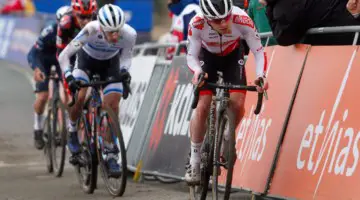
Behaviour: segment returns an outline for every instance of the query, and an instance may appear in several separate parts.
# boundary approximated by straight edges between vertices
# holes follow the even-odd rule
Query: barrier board
[[[186,159],[188,154],[190,145],[189,132],[189,123],[192,111],[191,106],[193,95],[193,87],[190,81],[193,75],[186,65],[186,60],[184,56],[174,58],[170,71],[161,96],[154,122],[149,133],[151,134],[149,141],[148,148],[144,156],[144,171],[152,171],[184,177]]]
[[[360,135],[359,128],[360,108],[358,104],[359,95],[358,90],[360,74],[360,56],[352,46],[333,46],[329,47],[311,47],[291,116],[281,151],[280,157],[270,189],[271,195],[301,199],[322,199],[326,200],[351,199],[360,199],[360,191],[358,187],[360,183],[360,171],[358,167],[359,159],[359,143]]]
[[[257,98],[257,93],[248,91],[245,104],[245,115],[236,130],[236,138],[237,160],[235,164],[232,186],[246,189],[260,193],[264,193],[278,143],[288,111],[295,88],[309,47],[301,44],[296,46],[283,47],[279,46],[266,48],[268,63],[267,75],[270,87],[268,91],[269,97],[269,101],[264,100],[263,108],[260,114],[256,116],[253,112],[256,106]],[[246,65],[248,84],[251,84],[255,78],[255,60],[253,55],[250,53]],[[223,170],[220,182],[225,183],[226,171]]]
[[[138,117],[141,106],[144,100],[144,97],[148,87],[149,83],[155,64],[157,57],[155,56],[137,56],[132,59],[132,65],[128,72],[132,75],[131,85],[132,93],[127,99],[120,102],[120,113],[119,111],[120,124],[124,139],[125,146],[127,147],[133,131],[136,121]]]

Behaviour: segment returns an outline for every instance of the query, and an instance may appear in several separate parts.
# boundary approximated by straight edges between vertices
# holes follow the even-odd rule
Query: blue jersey
[[[28,61],[30,65],[33,70],[36,66],[37,67],[44,71],[44,68],[48,68],[52,65],[58,65],[56,54],[57,49],[56,46],[57,24],[55,21],[54,23],[44,28],[41,32],[41,33],[36,42],[28,54]]]

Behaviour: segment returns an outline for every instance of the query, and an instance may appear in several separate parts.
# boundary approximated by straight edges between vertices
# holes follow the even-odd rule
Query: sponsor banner
[[[139,112],[141,113],[137,117],[127,149],[127,161],[128,166],[136,166],[141,158],[143,150],[147,150],[147,143],[150,136],[150,128],[156,112],[158,102],[162,93],[163,88],[165,81],[167,78],[167,71],[169,70],[169,66],[160,64],[161,65],[155,65],[151,78],[149,82],[149,85],[144,98],[146,99],[142,104],[141,108]]]
[[[114,3],[123,9],[126,17],[126,22],[136,30],[139,32],[150,32],[152,28],[153,24],[153,16],[152,18],[153,10],[153,0],[116,0]],[[51,0],[53,1],[45,0],[35,0],[34,3],[37,11],[39,12],[53,14],[57,11],[57,9],[64,5],[70,5],[72,1],[68,0]]]
[[[360,182],[359,155],[360,127],[359,122],[360,112],[358,88],[360,75],[360,54],[355,50],[359,47],[349,46],[333,46],[331,47],[312,47],[308,56],[298,92],[282,147],[274,177],[270,189],[270,194],[285,197],[292,197],[298,199],[317,199],[321,200],[356,199],[360,198],[359,186]]]
[[[279,46],[266,48],[268,68],[266,73],[269,81],[269,100],[264,100],[262,110],[259,115],[255,115],[254,111],[257,101],[257,93],[253,92],[247,92],[245,104],[245,115],[236,130],[236,147],[237,159],[234,168],[232,187],[245,188],[258,193],[264,193],[278,143],[289,108],[307,52],[309,46],[301,45],[298,46],[283,47]],[[248,85],[253,85],[255,78],[255,60],[253,54],[249,54],[249,57],[246,63],[246,70]],[[226,170],[223,170],[220,179],[223,185],[226,179]]]
[[[27,54],[32,46],[36,41],[40,31],[42,21],[34,18],[30,18],[10,17],[2,16],[0,19],[0,59],[4,59],[12,61],[22,65],[23,66],[27,66]]]
[[[166,81],[164,87],[158,106],[154,121],[150,130],[150,136],[149,143],[144,156],[144,171],[154,171],[184,177],[185,169],[185,164],[188,154],[190,145],[189,128],[189,123],[192,112],[191,105],[193,97],[193,88],[191,81],[193,75],[186,65],[186,59],[185,55],[180,57],[174,57],[171,68]]]
[[[120,113],[119,111],[120,124],[124,139],[125,146],[127,147],[131,138],[132,133],[138,117],[140,109],[143,103],[145,94],[148,88],[149,82],[152,75],[155,64],[157,57],[155,56],[137,56],[132,59],[132,65],[128,72],[132,75],[131,85],[132,93],[127,99],[120,102]]]

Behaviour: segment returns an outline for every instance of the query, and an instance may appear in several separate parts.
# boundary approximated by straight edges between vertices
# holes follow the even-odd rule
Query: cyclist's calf
[[[86,92],[87,92],[87,88],[81,88],[79,92],[78,93],[77,100],[74,105],[75,106],[70,107],[69,112],[70,116],[70,120],[74,122],[80,117],[81,113],[85,100]]]
[[[35,102],[34,103],[34,110],[37,112],[35,113],[41,114],[43,113],[46,105],[46,103],[48,99],[48,92],[40,92],[38,93],[37,93]]]

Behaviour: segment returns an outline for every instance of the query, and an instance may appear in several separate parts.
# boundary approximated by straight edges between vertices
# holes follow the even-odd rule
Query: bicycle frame
[[[93,86],[92,88],[91,86],[90,105],[90,112],[89,119],[85,121],[90,122],[91,131],[90,134],[90,140],[87,141],[91,142],[90,144],[92,153],[95,153],[95,149],[92,143],[96,141],[97,135],[97,123],[95,122],[99,122],[99,115],[100,109],[102,105],[102,101],[101,96],[99,90],[100,90],[100,86]],[[96,76],[95,75],[93,81],[99,81],[100,79],[100,77]],[[89,113],[84,113],[85,115],[85,116]],[[88,112],[84,110],[83,112]],[[95,145],[96,146],[97,146],[96,142]]]

